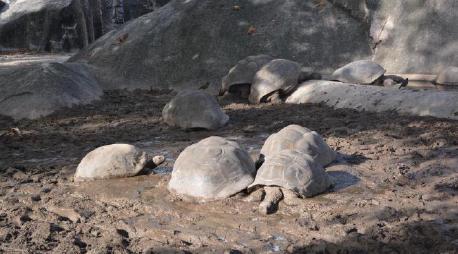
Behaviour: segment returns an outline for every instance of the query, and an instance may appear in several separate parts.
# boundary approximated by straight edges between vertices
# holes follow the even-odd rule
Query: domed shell
[[[458,67],[453,66],[449,66],[451,67],[446,68],[440,72],[438,76],[437,77],[436,82],[437,84],[450,85],[458,85]]]
[[[332,78],[339,81],[348,83],[361,84],[370,84],[378,79],[383,76],[386,71],[383,67],[376,63],[372,61],[368,60],[358,60],[360,61],[355,61],[348,64],[338,69],[332,74]]]
[[[202,140],[199,142],[188,147],[180,154],[175,163],[170,181],[168,185],[169,191],[202,201],[208,201],[226,198],[241,191],[253,182],[256,171],[255,165],[248,152],[241,148],[236,142],[230,141],[220,137],[213,136]]]
[[[261,154],[267,157],[274,155],[283,150],[295,150],[309,155],[317,162],[324,166],[325,166],[335,160],[336,154],[326,143],[318,133],[298,125],[289,125],[278,132],[273,134],[267,138],[261,150]]]
[[[136,175],[145,167],[148,160],[147,154],[133,145],[125,144],[113,144],[111,145],[101,146],[90,152],[82,159],[78,166],[74,177],[75,181],[79,181],[103,179],[127,177]]]
[[[221,89],[220,94],[224,94],[231,86],[241,84],[251,84],[256,73],[256,72],[273,59],[270,55],[256,55],[254,56],[249,56],[240,61],[233,67],[229,71],[227,75],[223,77],[222,81],[222,85]]]
[[[165,106],[162,112],[164,122],[171,126],[179,127],[183,129],[203,128],[204,129],[217,129],[223,126],[228,122],[229,118],[223,111],[214,97],[207,93],[197,90],[190,90],[186,91],[183,91],[178,94],[167,104]]]
[[[294,90],[298,84],[299,77],[301,73],[301,66],[296,62],[288,60],[282,59],[276,59],[271,61],[265,65],[257,72],[255,76],[250,90],[249,101],[254,104],[259,103],[268,95],[276,91],[281,91],[285,93],[290,92]]]
[[[250,188],[256,186],[279,186],[294,191],[304,197],[310,197],[321,193],[325,191],[330,187],[332,183],[328,175],[320,164],[314,161],[312,157],[306,154],[292,150],[283,150],[270,157],[267,157],[265,161],[258,171],[254,182],[250,186]]]

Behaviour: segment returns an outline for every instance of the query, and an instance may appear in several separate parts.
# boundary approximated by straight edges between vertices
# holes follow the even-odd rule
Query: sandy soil
[[[240,103],[227,104],[223,106],[231,118],[230,124],[221,130],[186,132],[165,126],[160,119],[162,108],[172,95],[164,91],[115,91],[106,93],[102,100],[91,105],[64,110],[40,120],[15,122],[7,118],[0,118],[0,253],[310,253],[458,253],[458,122],[429,118],[409,117],[388,113],[381,114],[361,113],[350,110],[335,110],[319,105],[269,105],[253,106]],[[239,142],[255,156],[268,135],[292,123],[301,125],[320,132],[331,146],[340,153],[338,161],[327,168],[336,185],[329,192],[304,201],[293,208],[281,203],[276,214],[261,216],[256,209],[259,204],[241,201],[244,194],[222,201],[201,204],[185,202],[170,195],[165,189],[174,160],[186,146],[212,135],[219,135]],[[72,177],[79,160],[89,151],[101,145],[123,142],[134,144],[152,153],[166,155],[167,163],[147,174],[131,178],[83,183],[74,183]]]

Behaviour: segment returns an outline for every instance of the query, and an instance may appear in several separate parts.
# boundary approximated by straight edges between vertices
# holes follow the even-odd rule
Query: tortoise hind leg
[[[297,206],[301,204],[302,202],[302,201],[295,192],[288,189],[282,188],[281,190],[283,194],[284,199],[283,200],[286,205],[291,206]]]
[[[260,203],[259,208],[259,212],[262,214],[270,214],[275,212],[278,208],[278,204],[281,200],[283,198],[283,194],[280,188],[280,187],[269,186],[265,186],[264,188],[265,192],[265,196],[263,201]]]
[[[252,192],[247,196],[243,199],[243,201],[248,202],[261,202],[263,199],[265,195],[264,189],[262,188],[258,188],[260,189],[257,189]]]

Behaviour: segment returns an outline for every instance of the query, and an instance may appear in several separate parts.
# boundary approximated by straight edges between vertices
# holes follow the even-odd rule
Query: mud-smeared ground
[[[335,110],[317,105],[272,105],[252,106],[240,103],[228,104],[223,107],[231,118],[230,124],[221,130],[187,132],[168,127],[160,122],[162,108],[173,95],[163,91],[107,92],[102,100],[90,105],[65,110],[40,120],[15,122],[6,118],[0,118],[0,253],[276,253],[458,253],[458,122],[429,118],[409,117],[386,113],[382,114],[362,113],[349,110]],[[339,160],[327,169],[335,181],[335,187],[327,193],[303,201],[299,206],[289,207],[281,202],[277,214],[262,216],[257,212],[258,204],[241,201],[243,194],[223,201],[201,204],[185,202],[168,194],[166,187],[174,160],[185,147],[208,136],[217,135],[235,140],[247,148],[255,156],[268,135],[292,123],[301,125],[321,133],[330,145],[340,153]],[[82,183],[74,183],[71,178],[79,161],[91,149],[110,143],[132,143],[153,153],[166,155],[168,162],[155,170],[157,174],[148,174],[130,178]]]

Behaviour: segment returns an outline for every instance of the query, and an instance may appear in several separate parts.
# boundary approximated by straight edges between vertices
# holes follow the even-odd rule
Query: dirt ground
[[[63,110],[40,120],[24,120],[16,122],[8,118],[0,118],[0,253],[454,253],[458,252],[458,122],[438,119],[402,116],[390,113],[363,113],[350,110],[336,110],[318,105],[264,105],[256,106],[239,103],[225,104],[224,108],[230,117],[230,124],[217,131],[199,131],[187,132],[166,126],[161,121],[161,109],[173,95],[165,91],[112,91],[106,93],[102,100],[89,105]],[[319,132],[325,137],[330,146],[339,152],[339,159],[326,169],[334,180],[334,187],[327,193],[303,201],[299,206],[289,207],[281,203],[276,214],[265,216],[258,213],[258,204],[242,201],[243,194],[226,200],[201,204],[186,202],[170,195],[166,188],[174,160],[185,147],[208,136],[217,135],[237,141],[256,156],[267,136],[290,124],[298,124]],[[73,182],[72,178],[78,163],[85,154],[96,147],[112,143],[132,143],[154,154],[164,154],[168,160],[153,172],[130,178],[80,183]]]

